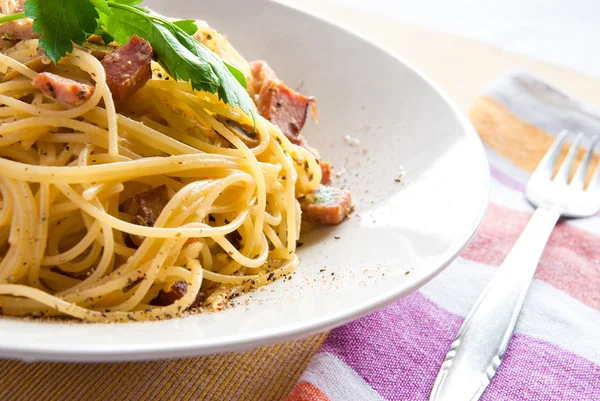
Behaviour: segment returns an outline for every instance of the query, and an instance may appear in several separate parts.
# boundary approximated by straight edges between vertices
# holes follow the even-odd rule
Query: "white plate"
[[[204,19],[229,36],[234,45],[249,59],[266,59],[287,83],[317,97],[321,125],[309,124],[305,130],[306,137],[336,168],[347,170],[339,181],[352,190],[357,206],[355,215],[341,226],[316,230],[305,235],[299,252],[302,263],[292,280],[282,280],[239,299],[240,306],[222,312],[160,322],[117,324],[86,324],[0,319],[0,356],[29,360],[62,360],[109,361],[181,357],[228,351],[240,351],[320,332],[369,313],[415,290],[440,272],[465,246],[480,224],[486,207],[489,188],[488,166],[482,146],[474,129],[452,102],[431,82],[407,63],[352,33],[294,9],[265,0],[187,1],[167,2],[157,0],[146,2],[158,12],[178,17]],[[346,135],[359,139],[360,145],[352,146],[342,139]],[[401,165],[406,169],[405,183],[397,183]]]

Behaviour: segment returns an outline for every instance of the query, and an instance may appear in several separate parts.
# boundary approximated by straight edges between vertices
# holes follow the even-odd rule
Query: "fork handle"
[[[466,318],[442,365],[437,377],[429,401],[477,401],[482,394],[499,367],[512,335],[528,289],[548,239],[560,216],[559,212],[545,207],[537,209],[520,237]]]

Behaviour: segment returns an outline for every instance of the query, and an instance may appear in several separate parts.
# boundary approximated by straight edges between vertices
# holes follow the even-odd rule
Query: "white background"
[[[406,22],[442,32],[455,34],[490,44],[509,51],[530,56],[595,77],[600,77],[600,0],[429,0],[333,0],[339,3],[380,14]]]

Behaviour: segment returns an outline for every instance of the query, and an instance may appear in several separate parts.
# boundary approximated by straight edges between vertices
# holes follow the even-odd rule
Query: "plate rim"
[[[303,324],[288,326],[284,329],[272,329],[258,332],[250,336],[235,335],[216,339],[202,343],[187,342],[160,346],[149,344],[130,346],[114,345],[84,351],[61,348],[50,349],[27,345],[7,346],[0,343],[0,357],[28,361],[102,362],[117,362],[170,359],[216,354],[226,352],[243,352],[259,347],[289,341],[324,332],[377,311],[414,292],[433,279],[454,261],[472,240],[482,223],[489,204],[491,185],[491,178],[488,160],[483,143],[472,124],[451,97],[417,67],[384,45],[369,39],[361,33],[339,22],[324,18],[311,12],[300,5],[287,0],[269,0],[274,6],[292,9],[303,17],[313,19],[337,29],[383,52],[408,68],[433,89],[450,108],[462,127],[468,141],[479,149],[475,157],[479,158],[484,170],[485,182],[481,191],[481,202],[476,216],[465,234],[448,249],[447,253],[453,252],[444,261],[414,282],[400,290],[389,291],[356,307],[346,309],[341,313],[331,314]]]

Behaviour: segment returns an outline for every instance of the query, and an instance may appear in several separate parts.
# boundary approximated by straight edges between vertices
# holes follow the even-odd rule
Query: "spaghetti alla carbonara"
[[[198,20],[195,38],[246,76],[248,92],[258,107],[254,116],[220,100],[219,94],[192,89],[191,83],[173,78],[157,61],[149,43],[133,34],[128,43],[107,43],[93,35],[83,46],[77,46],[57,63],[51,62],[40,47],[39,36],[29,31],[21,37],[14,34],[3,36],[0,60],[0,314],[10,316],[71,317],[90,322],[119,322],[152,320],[175,317],[189,310],[220,310],[233,297],[293,272],[299,264],[296,249],[303,211],[317,223],[338,223],[351,211],[351,201],[347,192],[323,186],[331,169],[298,133],[314,101],[284,86],[265,63],[248,63],[221,34]],[[11,13],[5,1],[2,13]]]

